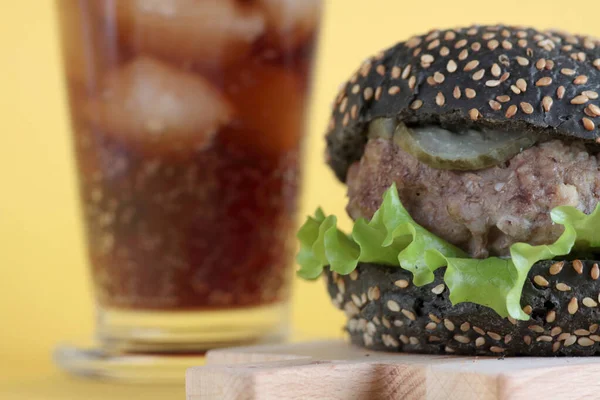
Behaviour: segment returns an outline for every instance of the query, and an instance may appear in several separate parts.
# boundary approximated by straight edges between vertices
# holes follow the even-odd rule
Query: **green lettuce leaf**
[[[415,222],[400,201],[395,184],[385,192],[382,204],[369,222],[362,218],[355,222],[351,235],[347,235],[337,229],[337,217],[327,216],[319,208],[313,217],[309,217],[297,234],[301,246],[296,260],[300,266],[298,273],[304,279],[315,279],[322,273],[325,266],[329,266],[331,270],[343,275],[351,273],[359,262],[383,264],[402,268],[412,273],[414,285],[421,286],[434,281],[434,270],[446,266],[444,280],[449,290],[451,303],[471,302],[492,308],[502,317],[510,316],[516,319],[526,320],[530,317],[521,310],[520,299],[526,278],[531,268],[537,261],[550,259],[570,253],[573,248],[581,250],[600,247],[600,234],[596,227],[600,226],[600,205],[589,216],[571,206],[561,206],[552,210],[551,215],[553,222],[564,226],[564,231],[554,244],[534,246],[524,243],[513,244],[510,249],[511,258],[492,257],[485,259],[471,259],[461,250],[433,234]]]

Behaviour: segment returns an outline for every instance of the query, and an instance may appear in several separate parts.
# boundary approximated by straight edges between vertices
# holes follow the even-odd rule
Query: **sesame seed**
[[[509,106],[505,114],[506,118],[511,118],[516,114],[517,110],[517,106],[516,105],[512,105],[510,106]]]
[[[463,47],[467,44],[467,40],[466,39],[462,39],[458,41],[457,41],[454,47],[456,48],[454,49],[458,49]]]
[[[475,121],[480,117],[480,112],[476,109],[474,108],[470,110],[469,113],[470,118]]]
[[[580,75],[574,79],[573,82],[573,83],[577,85],[586,84],[588,81],[588,77],[584,75]]]
[[[400,311],[400,307],[398,303],[393,300],[388,300],[386,304],[388,308],[389,309],[394,312],[398,312]]]
[[[582,337],[578,339],[577,342],[580,346],[586,347],[594,345],[595,343],[592,339],[584,337]]]
[[[541,326],[537,325],[532,325],[528,327],[528,329],[534,332],[539,333],[543,333],[544,331],[544,330]]]
[[[465,90],[465,94],[467,98],[471,99],[475,97],[476,97],[476,92],[475,90],[470,88],[466,88]]]
[[[437,328],[437,324],[434,322],[430,322],[424,327],[428,330],[433,330]]]
[[[436,30],[432,30],[425,39],[427,41],[434,40],[432,39],[436,39],[440,36],[439,35],[440,32]]]
[[[339,107],[339,111],[340,113],[344,113],[346,110],[348,103],[348,98],[346,97],[344,97]]]
[[[597,106],[593,104],[589,104],[586,109],[586,114],[594,118],[598,116],[600,116],[600,107]]]
[[[374,323],[372,322],[368,322],[366,326],[366,330],[369,335],[373,335],[376,333],[377,329]]]
[[[573,335],[572,335],[565,339],[564,344],[565,347],[568,347],[572,345],[577,341],[577,337]]]
[[[595,66],[599,71],[600,69],[600,58],[598,58],[593,61],[593,66]]]
[[[556,317],[556,312],[553,310],[552,310],[548,312],[546,316],[546,321],[549,323],[551,323],[555,321]]]
[[[445,289],[445,285],[443,283],[436,286],[431,290],[434,294],[438,295],[442,293]]]
[[[442,321],[434,314],[430,313],[429,315],[428,313],[429,318],[433,321],[437,323],[441,323]]]
[[[401,90],[399,86],[393,86],[389,88],[388,93],[388,94],[392,95],[396,95],[396,94],[400,93]]]
[[[445,352],[450,353],[454,353],[455,351],[454,349],[448,346],[445,346]]]
[[[533,310],[531,306],[532,305],[525,305],[527,306],[523,307],[523,311],[527,314],[529,315],[531,314]]]
[[[577,259],[572,262],[572,266],[575,271],[579,274],[582,274],[583,272],[583,263],[579,260]]]
[[[391,72],[391,77],[394,79],[398,79],[401,75],[401,68],[397,66],[393,66]]]
[[[472,79],[476,81],[478,81],[482,79],[485,73],[485,71],[484,69],[480,69],[480,70],[476,72],[472,75]]]
[[[374,92],[372,88],[370,87],[366,87],[363,92],[363,96],[366,101],[370,100],[373,96]]]
[[[477,347],[479,347],[485,344],[485,339],[482,337],[478,337],[475,341],[476,348]]]
[[[457,65],[455,61],[453,60],[449,60],[447,64],[446,68],[449,73],[452,73],[456,71],[457,69]]]
[[[438,72],[435,72],[433,76],[435,82],[438,83],[443,83],[445,79],[445,77],[442,73]]]
[[[562,333],[562,328],[558,327],[554,327],[550,332],[551,337],[552,336],[555,336],[561,333]]]
[[[545,68],[546,64],[546,60],[543,58],[542,58],[538,60],[535,65],[538,70],[543,70]]]
[[[470,71],[474,69],[479,65],[479,61],[477,60],[473,60],[469,62],[468,62],[463,69],[465,71]]]
[[[457,86],[456,85],[453,91],[453,96],[455,99],[459,99],[461,96],[461,91],[459,87]]]
[[[355,94],[359,93],[360,89],[360,85],[359,84],[355,84],[352,88],[352,93]]]
[[[494,63],[491,68],[491,72],[493,76],[498,77],[501,75],[501,70],[500,66],[496,63]]]
[[[349,302],[345,303],[343,308],[346,315],[346,316],[350,318],[359,314],[360,313],[360,309],[352,302]]]
[[[540,275],[536,275],[533,280],[539,286],[545,287],[549,286],[549,282],[543,277]]]
[[[503,40],[502,42],[502,46],[505,50],[509,50],[513,48],[513,47],[512,43],[506,40]]]
[[[491,87],[496,87],[500,85],[501,83],[501,81],[499,80],[488,80],[485,82],[486,86]]]
[[[433,55],[429,54],[424,54],[422,55],[421,56],[421,62],[426,64],[430,64],[434,62],[435,59]]]
[[[471,340],[466,336],[460,335],[454,335],[453,338],[456,341],[460,343],[466,344],[470,343]]]
[[[578,303],[577,298],[573,297],[569,302],[567,307],[569,314],[573,315],[574,314],[578,311]]]
[[[542,100],[542,105],[545,112],[549,112],[553,104],[553,100],[551,97],[547,96],[545,96]]]
[[[440,41],[441,40],[437,39],[429,43],[429,45],[427,47],[428,50],[430,50],[434,49],[440,45]]]
[[[549,273],[552,275],[556,275],[561,272],[564,265],[564,261],[560,261],[551,265],[551,266],[549,269]]]
[[[484,335],[487,333],[480,328],[476,326],[473,326],[473,330],[477,333],[483,336]]]
[[[423,103],[423,101],[418,99],[411,103],[410,107],[412,110],[416,110],[422,107]]]
[[[566,291],[570,291],[571,289],[572,288],[568,285],[563,283],[558,283],[557,282],[556,287],[557,290],[565,292]]]
[[[559,86],[557,89],[557,97],[558,99],[562,99],[564,96],[566,90],[565,90],[564,86]]]
[[[485,40],[489,40],[492,39],[496,36],[495,33],[489,32],[482,34],[482,38]]]
[[[526,57],[517,56],[516,59],[519,65],[524,66],[528,66],[529,64],[529,59],[525,58]]]
[[[542,77],[544,78],[540,78],[536,83],[536,86],[540,87],[543,86],[549,86],[552,82],[552,78],[548,77]]]
[[[411,73],[412,67],[413,66],[409,65],[402,71],[401,78],[403,79],[407,79]]]
[[[505,72],[505,74],[504,72],[500,78],[500,82],[504,82],[505,81],[510,77],[510,73],[509,72]]]
[[[506,95],[499,95],[501,96],[497,96],[496,99],[497,100],[502,103],[506,103],[506,102],[510,101],[510,96]]]
[[[526,345],[530,345],[531,343],[531,336],[527,335],[523,337],[523,341],[524,341]]]
[[[545,70],[549,70],[553,69],[555,64],[553,60],[546,60]]]
[[[358,279],[358,272],[357,270],[353,270],[349,275],[350,279],[354,281]]]
[[[600,336],[598,335],[591,335],[590,338],[591,339],[596,342],[600,342]]]
[[[453,331],[455,330],[455,326],[453,322],[448,319],[444,319],[444,325],[448,331]]]
[[[498,334],[494,332],[488,331],[487,334],[490,337],[494,340],[496,340],[498,341],[502,339],[501,335]]]
[[[590,332],[588,330],[584,329],[578,329],[574,331],[574,334],[578,336],[589,336],[590,334]]]
[[[409,339],[410,344],[415,345],[419,344],[419,339],[417,337],[411,336]]]
[[[557,339],[558,341],[562,341],[568,339],[571,335],[570,333],[566,332],[560,334]]]
[[[416,319],[416,317],[414,313],[408,310],[404,309],[401,310],[403,311],[401,311],[404,316],[413,321],[417,320]]]
[[[393,321],[394,326],[398,327],[402,327],[404,324],[404,322],[403,321],[398,319],[399,320],[394,320],[394,323]]]
[[[409,338],[405,335],[400,335],[399,338],[404,344],[408,344],[409,342]]]
[[[374,287],[370,287],[367,292],[367,296],[369,300],[374,301],[378,300],[380,297],[380,292],[381,294],[379,287],[375,286]]]
[[[383,90],[381,86],[380,86],[375,90],[375,94],[374,97],[376,101],[380,100],[382,94],[382,90]]]
[[[595,263],[592,268],[590,275],[593,280],[597,280],[600,276],[600,269],[597,263]]]
[[[427,82],[430,86],[434,86],[438,84],[437,83],[433,78],[433,76],[429,76],[431,77],[427,77]]]
[[[511,324],[516,325],[517,325],[517,323],[516,319],[513,318],[509,316],[508,318],[507,316],[507,318]]]
[[[519,41],[517,42],[520,47],[525,48],[528,44],[527,40],[523,39],[519,39],[521,40],[517,40]]]
[[[460,327],[461,331],[466,332],[470,329],[470,323],[468,322],[464,322]]]
[[[564,75],[571,76],[575,74],[576,72],[575,70],[567,68],[563,68],[559,71]]]
[[[345,282],[343,280],[339,280],[337,283],[337,287],[339,292],[342,294],[346,293],[345,292]]]
[[[409,286],[409,281],[407,280],[402,279],[394,282],[394,285],[400,288],[405,288]]]
[[[553,352],[557,352],[560,348],[561,344],[560,342],[554,342],[552,346],[552,350]]]
[[[504,339],[504,343],[507,344],[511,341],[513,340],[512,335],[505,335]]]
[[[525,80],[521,78],[517,80],[516,85],[522,92],[525,92],[527,88],[527,84]]]
[[[459,53],[458,58],[461,61],[465,60],[468,56],[469,53],[467,49],[464,49]]]
[[[595,129],[595,125],[593,121],[590,119],[586,117],[584,117],[583,119],[582,117],[582,122],[585,129],[589,131],[593,131]]]
[[[444,106],[445,102],[445,97],[442,92],[438,92],[438,93],[435,100],[437,105],[440,106]]]
[[[571,100],[571,104],[576,104],[578,105],[587,103],[589,100],[589,98],[587,96],[583,95],[578,95]]]
[[[586,96],[590,99],[593,100],[598,99],[599,95],[598,93],[594,91],[589,90],[587,91],[583,91],[582,94]]]
[[[599,325],[595,323],[591,325],[590,324],[589,330],[591,334],[596,333],[599,328]]]
[[[438,342],[442,340],[437,336],[432,335],[428,337],[428,341],[431,342]]]
[[[355,105],[353,105],[350,111],[350,114],[352,119],[356,119],[358,115],[358,107],[355,103]]]
[[[516,85],[511,85],[510,87],[512,91],[516,94],[520,94],[521,92],[522,91],[515,86]]]
[[[376,71],[379,75],[384,76],[386,71],[386,69],[384,65],[379,65],[376,67]]]
[[[499,45],[499,44],[498,40],[493,39],[495,40],[490,40],[487,44],[488,49],[492,50],[492,51],[496,49]]]
[[[490,106],[493,110],[498,111],[502,109],[502,105],[498,102],[494,100],[490,100],[489,103]]]
[[[454,31],[448,31],[445,33],[444,40],[449,41],[454,40],[456,37],[456,35]]]
[[[496,346],[491,346],[490,349],[490,351],[496,353],[500,353],[504,352],[504,349],[500,347]]]
[[[481,48],[481,44],[478,42],[474,42],[473,44],[472,42],[471,49],[476,52],[480,50]]]
[[[545,335],[543,335],[536,338],[536,342],[552,342],[553,338],[551,336]]]
[[[416,82],[416,77],[414,75],[409,78],[408,83],[409,88],[412,90],[415,88]]]
[[[532,114],[534,111],[534,109],[530,103],[525,102],[521,102],[520,105],[521,110],[525,113],[528,114]]]
[[[440,56],[444,57],[448,55],[450,52],[450,51],[447,46],[443,46],[440,50],[439,52]]]

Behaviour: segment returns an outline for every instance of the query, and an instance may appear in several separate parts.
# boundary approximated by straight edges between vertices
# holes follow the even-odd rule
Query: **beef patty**
[[[402,202],[416,222],[435,234],[469,252],[472,257],[484,258],[490,255],[509,256],[509,246],[516,242],[525,242],[533,245],[553,243],[563,231],[562,226],[553,224],[549,214],[552,208],[562,205],[573,206],[586,213],[592,212],[600,198],[600,175],[597,157],[588,153],[583,143],[554,140],[538,144],[521,152],[503,165],[475,171],[454,171],[437,169],[423,163],[401,149],[391,139],[373,138],[368,141],[362,159],[349,167],[347,179],[349,203],[346,210],[353,219],[362,217],[370,219],[381,204],[383,193],[395,181]]]

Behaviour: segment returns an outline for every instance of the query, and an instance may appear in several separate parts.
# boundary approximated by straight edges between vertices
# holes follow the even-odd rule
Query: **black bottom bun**
[[[489,308],[470,303],[451,304],[448,289],[441,280],[445,269],[439,269],[432,284],[419,287],[412,284],[412,274],[400,268],[373,264],[362,264],[350,275],[342,276],[327,270],[327,288],[334,304],[349,316],[346,328],[354,344],[374,350],[415,353],[502,356],[590,356],[600,354],[600,308],[599,303],[600,284],[597,261],[543,261],[535,264],[529,274],[521,298],[521,306],[532,317],[528,322],[501,317]]]

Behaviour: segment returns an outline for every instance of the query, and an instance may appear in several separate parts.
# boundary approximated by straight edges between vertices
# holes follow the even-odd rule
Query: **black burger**
[[[437,354],[552,356],[582,356],[600,354],[600,154],[600,98],[600,40],[561,32],[504,26],[473,26],[460,29],[436,30],[400,43],[368,59],[345,84],[336,99],[327,135],[327,161],[339,179],[348,185],[348,213],[355,222],[351,234],[338,231],[335,218],[318,210],[300,229],[299,275],[310,280],[324,275],[333,304],[344,310],[348,318],[346,328],[353,343],[370,349]]]

